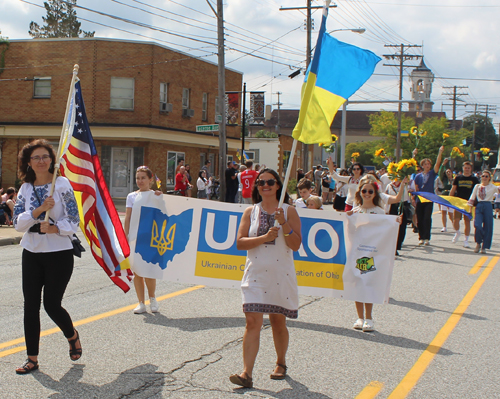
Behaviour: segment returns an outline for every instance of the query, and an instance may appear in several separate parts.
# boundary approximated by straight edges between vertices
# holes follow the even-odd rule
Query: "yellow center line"
[[[470,275],[476,274],[485,263],[487,261],[488,257],[484,256],[482,257],[481,257],[471,269],[468,273]],[[491,263],[495,261],[495,264],[498,260],[498,256],[495,257],[494,256],[490,262]]]
[[[354,398],[357,399],[372,399],[376,397],[380,391],[384,386],[385,385],[381,382],[376,381],[372,381]]]
[[[404,399],[417,383],[435,356],[439,351],[461,318],[498,261],[499,257],[495,256],[481,274],[468,292],[454,311],[445,324],[438,333],[410,370],[388,397],[388,399]]]
[[[138,305],[134,304],[120,308],[83,319],[73,323],[75,327],[113,316],[122,313],[132,310]],[[198,285],[158,297],[156,301],[161,301],[191,292],[206,287],[202,285]],[[0,349],[9,347],[20,344],[25,342],[24,337],[9,341],[4,343],[0,343]],[[25,345],[0,352],[0,358],[25,350]],[[40,336],[43,337],[56,333],[61,330],[57,327],[47,330],[41,331]],[[146,304],[150,303],[146,300]]]

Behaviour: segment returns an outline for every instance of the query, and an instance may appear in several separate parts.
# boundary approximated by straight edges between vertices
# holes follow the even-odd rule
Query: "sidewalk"
[[[0,246],[11,245],[17,245],[20,243],[23,233],[18,232],[11,226],[0,226]],[[115,199],[114,203],[118,212],[123,220],[125,213],[125,199]]]

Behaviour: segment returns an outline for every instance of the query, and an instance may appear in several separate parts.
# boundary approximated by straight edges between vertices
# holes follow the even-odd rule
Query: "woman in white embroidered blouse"
[[[22,148],[19,154],[19,178],[25,182],[20,189],[15,207],[13,220],[15,229],[24,233],[20,244],[23,248],[22,261],[22,281],[24,300],[24,329],[28,358],[22,366],[15,369],[17,374],[26,374],[38,368],[38,361],[40,330],[40,310],[42,291],[44,307],[48,315],[58,326],[68,340],[70,347],[69,353],[71,360],[76,361],[81,357],[82,350],[78,333],[74,328],[70,315],[61,305],[65,290],[72,274],[74,262],[71,236],[77,232],[79,224],[79,213],[72,187],[67,179],[60,176],[56,178],[53,196],[48,196],[53,179],[55,156],[52,146],[45,140],[35,140]],[[45,213],[50,210],[50,221],[44,221]]]
[[[348,192],[345,204],[345,211],[349,211],[353,208],[355,200],[355,193],[358,188],[359,182],[364,173],[364,166],[357,162],[352,163],[351,169],[352,175],[350,176],[342,176],[336,173],[334,169],[334,163],[331,156],[327,161],[331,177],[338,182],[342,182],[346,184],[348,188]]]
[[[486,249],[490,249],[492,240],[493,230],[493,213],[492,202],[494,199],[494,195],[499,192],[499,187],[491,183],[492,177],[491,172],[485,169],[481,174],[481,183],[475,186],[467,205],[473,206],[475,200],[477,200],[474,222],[476,246],[474,250],[475,253],[481,252],[482,254],[486,254]]]

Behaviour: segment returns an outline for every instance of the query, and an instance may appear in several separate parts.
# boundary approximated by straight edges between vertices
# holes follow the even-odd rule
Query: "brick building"
[[[58,144],[74,64],[79,64],[79,74],[89,122],[112,197],[125,197],[135,186],[135,167],[147,164],[169,190],[173,187],[175,167],[180,158],[191,166],[191,175],[195,183],[200,168],[207,159],[212,160],[211,170],[217,174],[219,141],[217,133],[196,133],[196,126],[214,124],[218,89],[217,64],[154,43],[96,38],[72,38],[68,39],[44,39],[12,40],[5,54],[5,68],[0,75],[0,119],[1,183],[3,187],[15,185],[17,166],[17,154],[24,144],[36,138],[46,138],[56,146]],[[227,125],[228,154],[234,157],[240,146],[240,127]],[[226,90],[240,92],[242,85],[242,73],[226,68]]]

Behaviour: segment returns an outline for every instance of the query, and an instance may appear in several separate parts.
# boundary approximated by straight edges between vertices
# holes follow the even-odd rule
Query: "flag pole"
[[[75,64],[73,69],[73,73],[69,92],[66,107],[58,149],[58,153],[56,158],[56,162],[54,165],[54,169],[52,183],[49,194],[49,196],[52,196],[55,188],[55,184],[60,165],[60,160],[64,154],[62,152],[64,142],[68,135],[64,133],[67,128],[67,119],[69,114],[69,110],[73,97],[73,93],[76,80],[79,69],[79,65]],[[46,211],[45,219],[43,220],[48,221],[49,219],[50,209]]]
[[[287,189],[288,182],[290,177],[292,166],[295,156],[297,144],[297,140],[293,139],[292,149],[291,150],[290,154],[287,168],[285,176],[283,183],[283,186],[280,199],[279,202],[279,207],[281,208],[283,204],[285,196]]]

